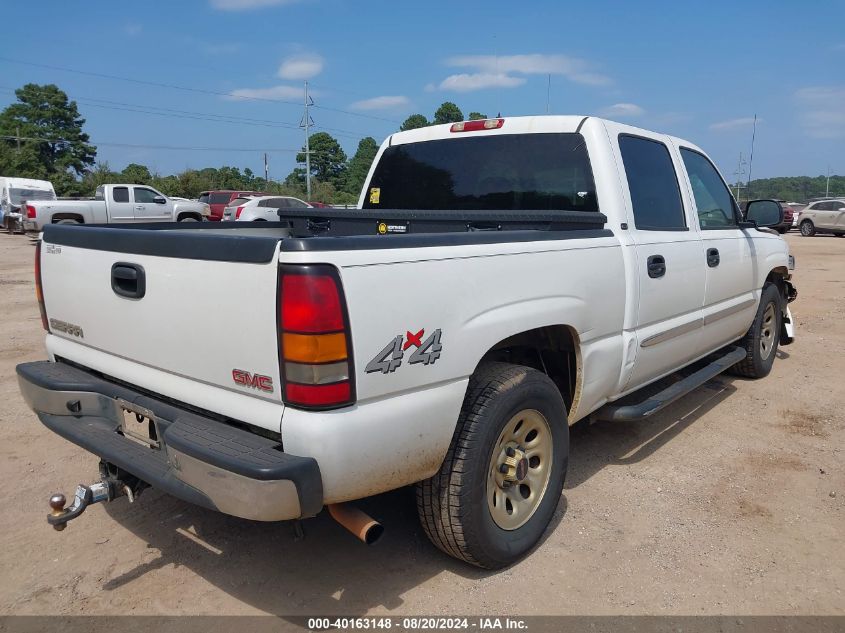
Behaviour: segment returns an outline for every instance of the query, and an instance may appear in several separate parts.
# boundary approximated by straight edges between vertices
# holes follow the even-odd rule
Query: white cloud
[[[607,118],[634,118],[642,116],[645,112],[644,108],[632,103],[617,103],[600,110],[600,115]]]
[[[520,77],[515,77],[502,73],[474,73],[470,74],[465,73],[447,76],[437,87],[441,90],[460,92],[467,92],[491,88],[511,88],[524,84],[527,79]]]
[[[136,23],[130,23],[125,25],[124,29],[125,33],[131,37],[134,37],[140,34],[143,30],[143,25]]]
[[[411,102],[406,96],[379,96],[368,99],[355,102],[349,107],[359,110],[377,110],[395,108],[406,106]]]
[[[299,0],[210,0],[211,6],[216,9],[230,11],[238,11],[255,9],[276,6],[292,4]]]
[[[283,100],[289,100],[294,99],[299,100],[304,99],[304,87],[280,85],[263,88],[242,88],[231,91],[225,98],[229,100],[258,99]],[[308,93],[315,94],[310,89]]]
[[[742,117],[740,118],[736,118],[714,123],[709,126],[709,129],[713,131],[727,131],[745,127],[751,127],[754,122],[754,117]],[[762,119],[758,118],[757,123],[762,122]]]
[[[300,80],[309,79],[316,76],[321,73],[324,65],[324,60],[320,55],[312,53],[303,53],[288,57],[282,61],[277,74],[281,78],[289,80]]]
[[[845,101],[845,86],[828,86],[824,87],[809,87],[798,90],[794,95],[802,110],[798,118],[806,133],[812,137],[822,139],[830,139],[845,138],[845,109],[842,105]]]
[[[577,83],[593,85],[606,85],[611,83],[611,78],[593,71],[593,65],[585,60],[558,54],[550,55],[536,54],[500,55],[476,55],[454,56],[446,60],[447,66],[475,68],[479,73],[490,74],[548,74],[561,75]]]

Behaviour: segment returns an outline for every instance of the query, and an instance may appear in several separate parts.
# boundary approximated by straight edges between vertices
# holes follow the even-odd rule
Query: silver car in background
[[[278,211],[286,209],[298,209],[313,208],[306,202],[290,196],[265,196],[261,197],[253,197],[236,206],[225,207],[223,221],[278,221]]]
[[[799,220],[799,227],[802,236],[808,237],[820,233],[832,233],[840,237],[845,236],[845,199],[835,199],[817,201],[810,204],[801,212]]]

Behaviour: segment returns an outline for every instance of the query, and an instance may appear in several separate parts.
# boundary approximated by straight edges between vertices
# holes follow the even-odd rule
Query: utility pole
[[[744,167],[747,163],[744,161],[742,151],[739,154],[739,159],[737,171],[735,172],[736,180],[736,193],[735,197],[738,203],[740,199],[740,191],[743,187],[741,183],[744,175],[745,175]]]
[[[265,188],[269,182],[269,174],[268,157],[266,151],[263,156],[264,158],[264,172]]]
[[[313,100],[310,99],[308,91],[308,83],[306,79],[304,83],[305,88],[304,99],[304,115],[300,126],[304,128],[305,134],[305,148],[306,170],[306,179],[307,201],[311,201],[311,184],[310,161],[310,152],[309,129],[314,124],[310,117],[308,110],[310,105],[313,105]]]
[[[756,118],[757,120],[756,113],[754,113],[753,128],[751,144],[751,151],[749,160],[748,175],[747,188],[746,186],[747,192],[746,193],[750,196],[751,168],[752,170],[754,145],[756,136]]]

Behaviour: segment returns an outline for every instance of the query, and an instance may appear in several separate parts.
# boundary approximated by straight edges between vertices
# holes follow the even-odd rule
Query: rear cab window
[[[592,172],[584,139],[579,133],[537,133],[533,134],[502,134],[485,136],[443,139],[396,145],[387,148],[380,158],[365,195],[363,209],[437,210],[464,211],[473,210],[546,211],[576,211],[599,212],[599,206]]]
[[[113,187],[113,201],[119,203],[125,203],[129,202],[129,191],[128,187]]]
[[[232,192],[224,192],[222,193],[211,193],[209,197],[208,204],[228,204],[232,197]]]
[[[207,192],[202,192],[197,200],[202,203],[209,203],[209,193]]]
[[[630,194],[636,229],[654,231],[684,231],[688,230],[677,174],[668,147],[662,142],[652,139],[620,133],[618,140]]]

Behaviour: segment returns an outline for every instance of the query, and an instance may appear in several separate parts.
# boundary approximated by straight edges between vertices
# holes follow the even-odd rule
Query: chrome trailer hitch
[[[58,493],[51,496],[49,500],[51,511],[47,518],[48,523],[57,531],[64,530],[68,522],[78,517],[90,506],[98,503],[112,501],[121,496],[126,496],[131,504],[146,486],[145,483],[131,476],[127,477],[128,482],[119,478],[120,470],[110,464],[101,461],[100,468],[101,480],[89,485],[79,484],[75,490],[73,503],[66,508],[67,500],[64,494]]]

